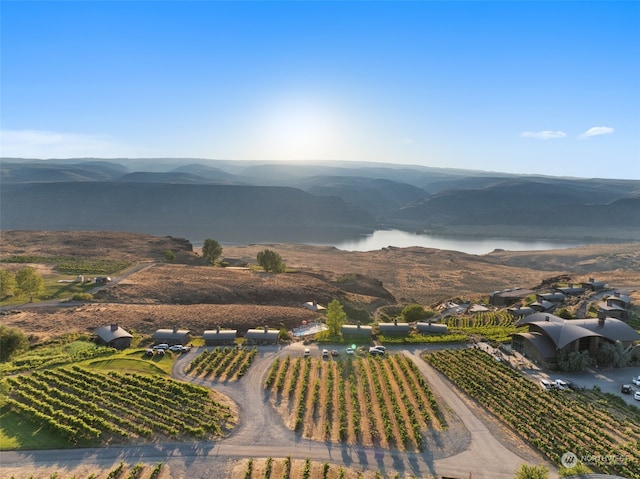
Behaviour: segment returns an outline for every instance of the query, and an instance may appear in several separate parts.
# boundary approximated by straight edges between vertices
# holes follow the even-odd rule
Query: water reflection
[[[389,246],[400,247],[408,247],[415,246],[458,251],[473,254],[485,254],[497,249],[514,251],[562,249],[579,246],[586,243],[537,240],[519,240],[500,238],[466,239],[410,233],[398,230],[377,230],[373,233],[351,240],[331,244],[339,249],[349,251],[367,251],[378,250]]]

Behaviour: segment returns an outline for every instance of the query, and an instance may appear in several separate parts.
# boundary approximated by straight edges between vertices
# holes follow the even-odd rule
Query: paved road
[[[200,351],[196,349],[178,359],[174,367],[174,377],[212,387],[230,397],[238,406],[241,412],[239,424],[228,438],[214,442],[169,443],[66,450],[2,452],[0,458],[0,468],[9,468],[21,465],[30,465],[34,468],[46,466],[69,467],[81,464],[93,464],[97,467],[108,468],[122,461],[130,463],[142,462],[152,464],[162,461],[169,466],[173,479],[222,479],[227,477],[233,460],[251,457],[290,457],[294,459],[309,459],[365,470],[396,471],[402,474],[418,477],[445,476],[467,479],[472,472],[474,479],[512,479],[516,469],[527,461],[508,449],[494,437],[489,427],[470,410],[447,381],[421,359],[419,355],[423,348],[403,348],[398,350],[413,360],[451,411],[453,420],[448,430],[429,442],[430,446],[425,453],[408,453],[311,441],[302,438],[284,426],[280,417],[270,405],[261,386],[271,363],[278,356],[302,354],[303,346],[298,344],[286,347],[260,347],[257,359],[241,381],[227,384],[191,378],[185,375],[184,368]],[[312,354],[321,353],[312,348]],[[448,451],[449,455],[443,455],[441,451]]]

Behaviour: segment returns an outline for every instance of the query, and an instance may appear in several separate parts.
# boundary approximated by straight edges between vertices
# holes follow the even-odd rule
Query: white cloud
[[[521,132],[520,137],[526,138],[530,138],[544,140],[563,138],[567,136],[565,132],[561,131],[554,131],[547,130],[543,131],[535,132],[529,131]]]
[[[54,158],[89,157],[117,157],[136,156],[141,152],[137,149],[123,144],[108,135],[94,135],[35,130],[1,130],[0,135],[0,155],[4,157],[16,157],[45,159]]]
[[[614,132],[614,128],[603,126],[596,126],[589,129],[580,135],[579,136],[580,139],[585,139],[590,137],[595,136],[610,134]]]

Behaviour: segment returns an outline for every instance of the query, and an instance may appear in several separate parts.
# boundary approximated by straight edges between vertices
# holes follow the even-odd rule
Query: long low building
[[[600,346],[605,343],[613,343],[620,342],[623,346],[627,347],[640,339],[640,335],[634,329],[624,322],[613,318],[564,319],[549,313],[536,313],[523,318],[516,323],[516,327],[529,326],[528,332],[514,334],[512,338],[512,348],[535,362],[544,368],[553,369],[557,368],[559,354],[564,352],[587,351],[593,357]]]
[[[236,340],[237,334],[237,330],[224,330],[217,328],[213,330],[205,330],[203,334],[203,338],[206,346],[221,346],[234,345]]]
[[[155,344],[160,344],[165,343],[171,345],[183,345],[187,344],[191,340],[190,331],[185,329],[180,329],[176,327],[172,329],[158,329],[153,335],[153,337]]]
[[[279,329],[269,329],[267,325],[262,328],[256,329],[249,329],[245,336],[245,345],[273,345],[278,343],[279,333]]]

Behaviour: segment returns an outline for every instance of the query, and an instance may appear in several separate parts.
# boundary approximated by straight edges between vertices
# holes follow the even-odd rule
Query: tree
[[[8,270],[0,269],[0,298],[3,298],[14,295],[16,284],[15,274]]]
[[[164,253],[165,260],[168,262],[172,262],[175,261],[176,257],[174,252],[171,250],[166,250]]]
[[[625,367],[629,362],[631,358],[630,351],[625,350],[625,349],[621,342],[617,341],[616,343],[604,343],[596,350],[595,359],[597,364],[602,367]]]
[[[286,266],[281,257],[278,253],[268,249],[260,251],[257,255],[257,262],[264,270],[268,272],[281,273],[285,271]]]
[[[423,306],[419,304],[410,304],[403,309],[401,313],[402,316],[406,322],[415,322],[435,316],[435,312],[431,310],[425,310]]]
[[[12,355],[28,348],[28,340],[26,335],[21,330],[3,325],[0,325],[0,362],[6,362]]]
[[[25,267],[17,272],[16,277],[16,281],[17,287],[20,292],[29,296],[31,302],[33,302],[33,297],[44,292],[44,281],[41,275],[39,275],[35,269],[31,267]]]
[[[213,239],[206,239],[203,246],[202,251],[203,257],[212,264],[215,264],[217,260],[222,254],[222,247],[219,242]]]
[[[588,351],[570,351],[572,352],[561,351],[557,358],[558,366],[562,371],[571,372],[576,372],[581,371],[592,365],[592,360]]]
[[[342,306],[338,300],[334,299],[328,304],[326,316],[326,323],[328,327],[328,332],[331,337],[339,336],[341,329],[342,325],[346,322],[347,315],[344,311]]]
[[[577,463],[569,468],[565,467],[561,467],[559,470],[559,475],[561,478],[568,477],[572,477],[579,476],[585,474],[590,474],[594,472],[588,467],[581,462],[577,462]]]
[[[572,313],[566,308],[560,308],[556,313],[557,316],[562,318],[565,319],[573,319],[574,317]]]
[[[523,464],[516,472],[514,479],[549,479],[549,470],[544,466],[529,465]]]

